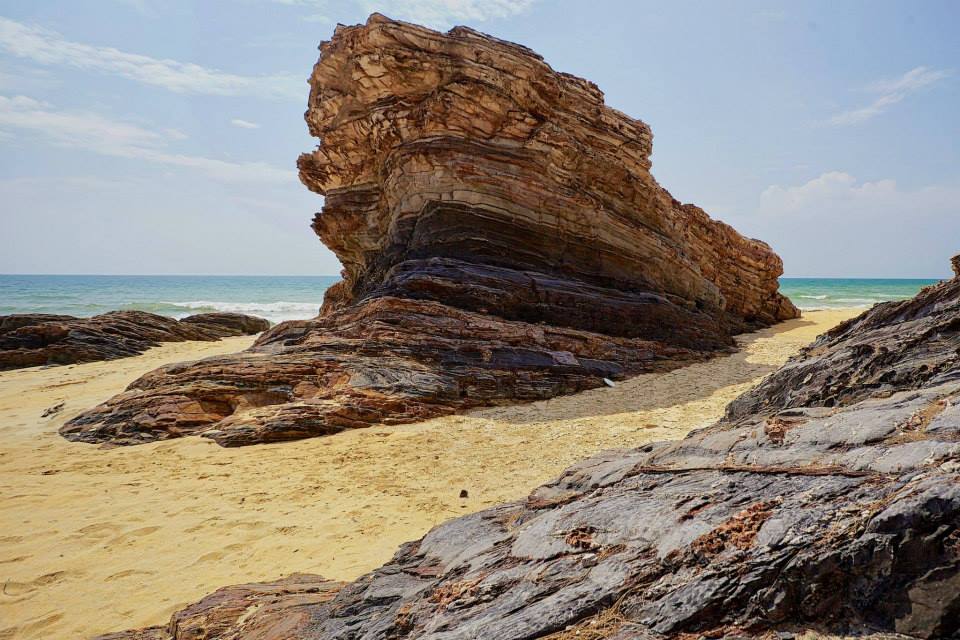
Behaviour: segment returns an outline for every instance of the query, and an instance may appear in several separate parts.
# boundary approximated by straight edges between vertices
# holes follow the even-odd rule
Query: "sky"
[[[554,69],[592,79],[604,92],[608,104],[648,123],[654,131],[653,176],[679,200],[694,203],[746,234],[766,241],[783,257],[786,277],[943,277],[949,274],[948,258],[960,249],[960,1],[808,1],[465,0],[0,0],[0,273],[213,274],[337,274],[340,264],[308,228],[323,201],[296,180],[295,157],[315,147],[303,121],[310,73],[320,42],[330,37],[337,23],[359,24],[373,11],[440,29],[462,24],[536,49]]]

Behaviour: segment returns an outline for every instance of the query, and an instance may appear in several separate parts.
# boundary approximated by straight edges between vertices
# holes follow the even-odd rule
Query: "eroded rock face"
[[[922,291],[914,300],[880,305],[826,335],[758,387],[731,404],[725,419],[680,441],[650,444],[638,449],[607,452],[576,465],[520,503],[508,504],[447,522],[417,541],[403,546],[388,564],[342,588],[332,600],[310,606],[287,636],[304,640],[533,638],[616,638],[620,639],[761,638],[808,629],[882,637],[955,638],[960,634],[960,281],[959,277]]]
[[[343,281],[328,290],[319,319],[282,324],[263,335],[248,353],[159,369],[133,383],[128,391],[71,421],[62,432],[71,439],[128,444],[198,433],[230,446],[316,436],[375,423],[407,422],[490,403],[540,399],[593,387],[627,375],[674,366],[733,348],[734,333],[798,316],[796,308],[776,291],[782,262],[764,243],[743,237],[694,206],[677,203],[650,175],[651,134],[648,126],[604,105],[602,93],[588,81],[554,71],[532,51],[461,27],[444,34],[374,15],[363,25],[338,28],[313,71],[307,123],[322,145],[299,159],[301,181],[327,198],[312,227],[344,263]]]
[[[311,133],[323,143],[299,160],[302,182],[327,198],[312,226],[344,264],[344,281],[326,298],[327,311],[380,295],[431,300],[508,319],[533,321],[620,336],[670,340],[669,331],[695,326],[718,342],[753,322],[767,324],[799,315],[777,291],[781,262],[765,243],[745,238],[692,205],[681,205],[656,183],[649,170],[653,136],[647,125],[605,105],[601,90],[586,80],[552,70],[534,51],[461,27],[443,34],[373,14],[364,26],[338,27],[313,70],[307,120]]]
[[[46,314],[17,314],[0,317],[0,370],[52,364],[67,364],[115,359],[139,354],[164,342],[176,342],[192,340],[209,341],[229,336],[250,335],[269,329],[269,322],[264,319],[241,314],[223,313],[198,314],[179,320],[140,311],[118,311],[87,318]]]

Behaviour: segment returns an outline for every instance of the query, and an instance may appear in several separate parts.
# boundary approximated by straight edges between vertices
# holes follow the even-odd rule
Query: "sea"
[[[100,275],[0,275],[0,315],[19,313],[57,313],[84,317],[122,309],[142,310],[177,318],[198,313],[222,311],[237,312],[260,316],[274,322],[315,317],[322,302],[324,291],[340,278],[333,276],[122,276]],[[914,296],[921,288],[938,281],[923,279],[861,279],[781,278],[781,290],[802,310],[845,308],[867,308],[879,302],[903,299]]]

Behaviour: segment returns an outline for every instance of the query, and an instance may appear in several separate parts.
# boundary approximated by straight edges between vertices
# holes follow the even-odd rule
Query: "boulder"
[[[197,314],[180,319],[180,322],[199,327],[207,333],[221,337],[227,337],[258,334],[270,328],[270,322],[263,318],[238,313],[224,312],[211,313]]]

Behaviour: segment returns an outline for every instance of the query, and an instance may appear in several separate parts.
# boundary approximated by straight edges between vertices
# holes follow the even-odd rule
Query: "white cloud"
[[[871,84],[867,89],[879,95],[871,103],[863,107],[839,113],[830,118],[829,123],[837,126],[860,124],[884,112],[890,106],[900,102],[909,95],[944,79],[950,75],[949,71],[932,69],[920,65],[897,78],[881,80]]]
[[[538,0],[353,0],[354,6],[367,13],[377,12],[399,20],[408,21],[439,29],[445,29],[458,24],[467,24],[502,18],[506,18],[521,14],[528,10]],[[292,6],[300,6],[323,12],[308,15],[303,18],[310,22],[332,23],[336,21],[330,17],[329,3],[324,0],[271,0],[277,3]]]
[[[303,18],[303,21],[311,23],[315,23],[328,25],[334,23],[334,20],[328,16],[323,14],[311,14]]]
[[[956,207],[960,199],[960,186],[948,184],[935,184],[913,189],[904,189],[898,185],[896,180],[889,178],[872,181],[858,181],[856,177],[844,171],[829,171],[800,185],[790,186],[771,185],[761,193],[759,212],[768,215],[785,215],[796,219],[854,217],[878,221],[893,218],[906,219],[928,214],[949,213],[958,222],[954,227],[960,231],[960,213]]]
[[[305,99],[307,92],[305,79],[282,75],[260,76],[244,76],[227,73],[195,64],[125,52],[109,47],[94,46],[67,40],[57,32],[36,26],[27,25],[0,16],[0,49],[12,55],[43,65],[64,66],[119,76],[145,84],[160,87],[177,93],[231,96],[264,96],[280,99]]]
[[[833,171],[824,173],[818,177],[798,186],[783,187],[778,185],[769,186],[761,195],[761,210],[766,213],[778,214],[803,212],[815,207],[822,207],[827,203],[863,204],[868,201],[888,198],[897,194],[896,181],[889,179],[858,184],[855,177],[845,172]]]
[[[0,130],[12,129],[29,133],[57,146],[83,149],[107,156],[136,159],[167,166],[200,171],[212,178],[225,181],[289,182],[294,178],[293,170],[285,170],[260,162],[234,162],[170,152],[167,147],[171,141],[184,139],[185,135],[174,129],[153,131],[132,123],[109,119],[95,113],[58,110],[50,104],[25,96],[8,97],[0,95]]]
[[[230,120],[231,124],[235,126],[240,128],[251,129],[256,129],[260,128],[260,124],[237,118]]]
[[[394,18],[411,21],[426,25],[442,28],[454,25],[509,17],[525,12],[534,4],[534,0],[361,0],[360,4],[368,12],[377,11]]]
[[[953,182],[937,183],[907,188],[891,178],[863,181],[844,171],[829,171],[801,184],[769,186],[759,197],[757,214],[738,221],[738,229],[768,241],[783,258],[787,274],[791,276],[846,277],[936,277],[949,273],[948,258],[957,253],[960,234],[960,184]]]

